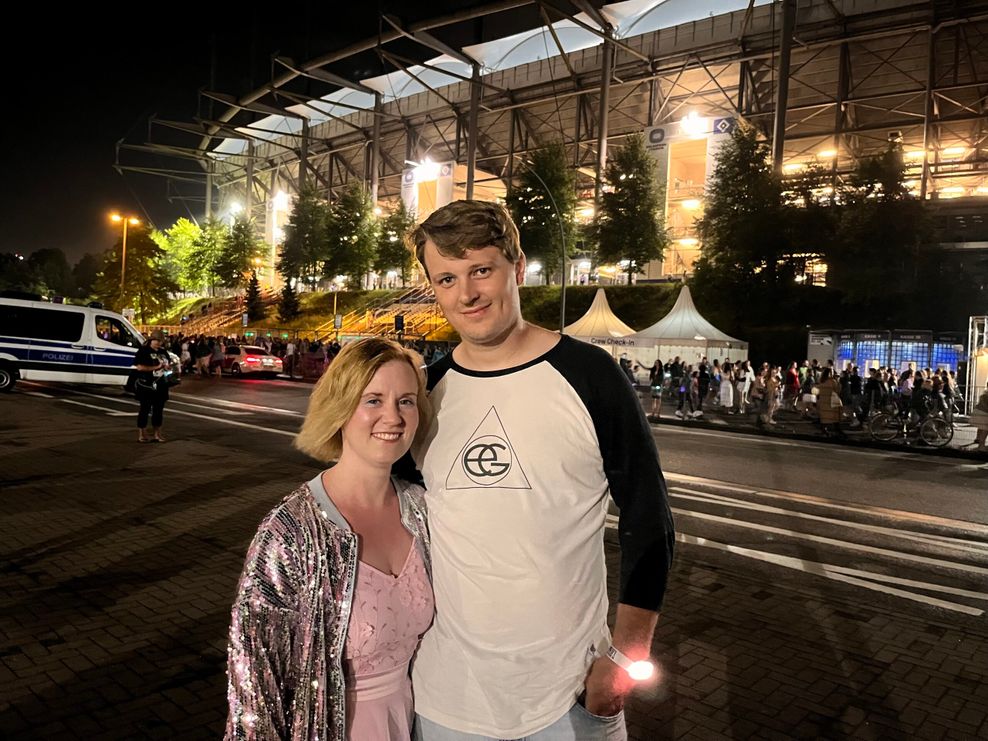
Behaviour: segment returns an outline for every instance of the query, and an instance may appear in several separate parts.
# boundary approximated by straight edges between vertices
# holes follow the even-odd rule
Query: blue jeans
[[[580,704],[574,704],[568,713],[548,727],[520,739],[513,739],[509,741],[626,741],[627,737],[623,711],[612,717],[604,717],[593,715]],[[507,741],[491,737],[483,736],[451,730],[416,714],[414,741]]]

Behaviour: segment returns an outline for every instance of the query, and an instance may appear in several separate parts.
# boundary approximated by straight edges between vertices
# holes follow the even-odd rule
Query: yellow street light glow
[[[590,206],[591,207],[585,207],[578,210],[578,215],[583,218],[591,218],[595,215],[595,211],[594,207]]]
[[[948,157],[957,157],[962,156],[967,153],[967,148],[962,146],[955,146],[942,149],[941,154]]]
[[[942,194],[961,194],[965,192],[965,188],[961,186],[951,186],[938,190]]]
[[[676,240],[679,245],[686,246],[695,246],[699,244],[699,240],[695,238],[681,238]]]
[[[924,157],[924,150],[912,150],[904,153],[905,158],[913,160],[922,160]]]
[[[686,210],[696,210],[700,209],[702,204],[699,199],[687,199],[681,202],[681,207]]]
[[[806,167],[805,163],[795,162],[791,162],[783,165],[783,171],[789,173],[800,171]]]
[[[381,216],[383,212],[383,210],[380,206],[376,206],[373,208],[373,212],[375,216]]]
[[[981,194],[988,194],[988,185],[981,185],[976,188],[976,193]]]
[[[827,149],[821,151],[817,153],[817,157],[821,159],[834,159],[837,155],[837,151],[833,149]]]

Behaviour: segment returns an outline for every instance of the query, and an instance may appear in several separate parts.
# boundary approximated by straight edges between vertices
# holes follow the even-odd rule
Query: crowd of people
[[[763,363],[756,368],[748,359],[738,361],[701,358],[695,365],[676,357],[664,364],[658,359],[647,369],[626,358],[620,358],[620,365],[633,384],[640,386],[634,371],[647,371],[651,402],[650,416],[658,418],[665,398],[676,403],[675,416],[682,419],[698,419],[708,410],[715,409],[727,415],[755,414],[758,426],[776,425],[775,415],[782,408],[818,421],[825,435],[843,436],[842,424],[847,422],[852,429],[863,425],[871,415],[880,411],[890,411],[921,419],[939,413],[951,422],[960,402],[955,371],[916,368],[912,365],[900,371],[890,367],[870,368],[864,376],[858,366],[851,364],[838,371],[831,360],[822,365],[817,360],[789,363],[787,367]]]

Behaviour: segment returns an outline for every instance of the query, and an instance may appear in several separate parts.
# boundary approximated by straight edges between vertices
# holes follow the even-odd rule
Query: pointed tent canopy
[[[737,350],[746,355],[748,343],[730,336],[715,327],[701,315],[693,302],[689,288],[684,285],[675,304],[665,317],[649,327],[625,338],[625,342],[633,342],[634,354],[639,362],[650,364],[656,357],[666,360],[678,355],[691,361],[705,355],[710,359],[734,356],[738,360]]]
[[[632,334],[634,330],[619,319],[610,308],[605,293],[604,289],[598,289],[591,305],[582,318],[564,328],[565,334],[579,338],[612,338],[621,337]]]
[[[671,344],[682,341],[689,341],[707,344],[730,343],[734,346],[747,345],[743,341],[733,338],[715,327],[701,315],[693,302],[689,287],[683,286],[676,302],[667,315],[651,326],[634,334],[635,338],[645,338],[657,340],[664,344]]]

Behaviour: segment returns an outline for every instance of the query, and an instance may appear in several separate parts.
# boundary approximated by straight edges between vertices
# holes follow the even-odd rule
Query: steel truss
[[[207,94],[230,107],[214,121],[156,123],[200,136],[198,146],[185,148],[147,144],[156,154],[198,160],[206,186],[206,213],[213,211],[213,198],[243,202],[254,216],[264,218],[267,202],[281,189],[291,194],[309,182],[331,197],[353,179],[365,183],[382,201],[397,198],[405,162],[453,160],[467,166],[466,193],[486,177],[509,183],[519,162],[551,140],[563,142],[586,197],[597,195],[607,147],[649,126],[677,121],[690,110],[706,116],[741,116],[760,130],[781,155],[777,164],[815,162],[831,170],[835,179],[852,170],[858,159],[884,151],[890,139],[901,141],[915,170],[916,191],[924,197],[987,194],[988,2],[871,0],[785,0],[637,36],[615,40],[605,18],[588,2],[573,2],[595,20],[577,22],[604,39],[598,46],[566,54],[552,28],[543,37],[555,56],[508,69],[485,71],[464,52],[449,47],[435,36],[447,24],[532,3],[507,2],[408,28],[392,17],[384,18],[388,32],[332,55],[299,65],[279,59],[287,71],[264,88],[239,100],[217,93]],[[423,84],[423,91],[405,98],[384,99],[380,92],[330,73],[325,67],[351,53],[375,49],[393,68],[413,74],[413,63],[388,49],[387,44],[397,38],[410,39],[473,66],[472,76],[450,74],[444,87]],[[374,95],[375,104],[310,126],[298,107],[326,109],[282,88],[301,74],[326,87],[324,95],[342,86]],[[276,113],[296,122],[285,131],[260,131],[234,121]],[[244,153],[219,157],[209,151],[218,137],[246,140]],[[543,23],[571,16],[548,1],[538,3]],[[120,158],[133,149],[120,148],[117,164],[119,170],[149,172]],[[781,80],[785,80],[784,115],[776,115]],[[158,175],[189,180],[190,174],[164,170]]]

